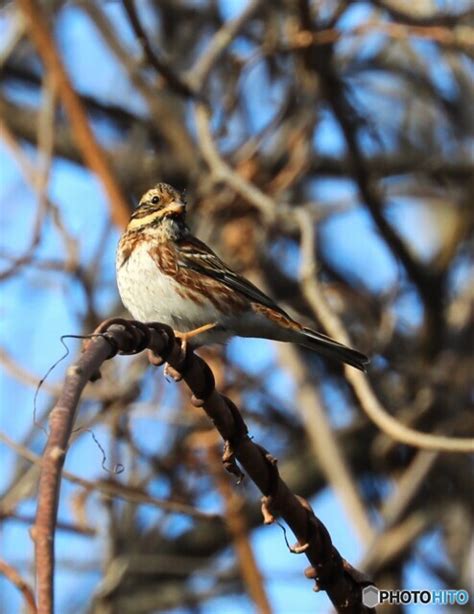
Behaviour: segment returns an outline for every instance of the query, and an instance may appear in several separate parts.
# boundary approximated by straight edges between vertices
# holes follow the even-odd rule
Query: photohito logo
[[[364,606],[372,608],[378,605],[386,603],[398,605],[405,604],[415,604],[456,605],[466,605],[469,601],[469,593],[465,590],[380,590],[372,585],[364,588],[362,592],[362,601]]]

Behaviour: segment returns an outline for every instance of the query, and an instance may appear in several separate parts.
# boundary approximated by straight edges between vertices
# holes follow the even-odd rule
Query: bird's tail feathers
[[[319,333],[308,328],[303,328],[300,332],[298,343],[303,346],[320,354],[330,359],[348,364],[360,370],[365,372],[366,368],[370,361],[368,357],[362,353],[337,342],[323,334]]]

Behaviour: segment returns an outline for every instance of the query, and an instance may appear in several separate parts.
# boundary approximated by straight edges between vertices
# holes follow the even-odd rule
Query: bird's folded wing
[[[271,298],[266,295],[248,280],[233,271],[223,263],[215,253],[205,244],[196,238],[189,236],[179,242],[178,266],[186,268],[220,281],[228,287],[244,295],[253,302],[259,303],[276,311],[289,318],[288,314],[275,303]]]

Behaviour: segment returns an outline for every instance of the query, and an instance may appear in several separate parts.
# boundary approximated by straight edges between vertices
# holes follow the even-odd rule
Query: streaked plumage
[[[184,334],[207,324],[216,326],[192,338],[191,344],[195,346],[226,341],[230,336],[257,337],[297,343],[331,359],[349,364],[363,371],[369,360],[366,356],[296,322],[278,305],[249,281],[228,268],[209,247],[191,235],[185,223],[185,205],[179,193],[167,184],[159,183],[143,196],[119,242],[116,261],[118,287],[122,301],[133,317],[141,322],[161,322]]]

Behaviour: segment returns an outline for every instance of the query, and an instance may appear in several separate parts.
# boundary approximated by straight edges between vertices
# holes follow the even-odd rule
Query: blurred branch
[[[47,23],[36,0],[19,0],[18,3],[26,19],[31,37],[34,42],[46,68],[50,73],[56,84],[59,96],[68,114],[78,146],[85,161],[101,180],[109,200],[112,218],[118,226],[123,227],[127,224],[130,210],[118,184],[107,159],[101,147],[94,136],[82,104],[71,84],[55,45],[54,40],[48,28]]]
[[[5,35],[2,41],[2,48],[0,52],[0,72],[15,48],[20,42],[26,34],[26,29],[23,16],[11,6],[9,11],[10,24],[10,28],[6,30]]]
[[[223,53],[262,4],[262,0],[250,0],[244,10],[235,18],[227,22],[215,33],[207,47],[200,57],[199,57],[190,71],[189,79],[194,89],[201,91],[205,89],[207,79],[213,67],[218,61]]]
[[[66,108],[57,77],[57,54],[83,111],[122,190],[134,199],[160,179],[197,195],[189,210],[190,227],[237,271],[249,277],[282,304],[343,338],[349,330],[357,346],[377,354],[368,380],[285,344],[253,354],[251,342],[242,340],[206,359],[223,391],[235,400],[246,420],[279,459],[278,468],[292,490],[312,500],[326,487],[335,491],[360,536],[379,586],[403,589],[412,565],[424,564],[417,547],[420,539],[436,530],[445,563],[427,568],[434,580],[458,587],[468,584],[471,504],[466,483],[470,456],[418,445],[415,433],[472,438],[472,283],[472,113],[472,9],[467,2],[372,0],[361,14],[352,2],[268,2],[249,0],[229,12],[220,3],[162,0],[158,2],[77,0],[73,2],[3,2],[6,39],[0,54],[0,110],[5,160],[3,203],[7,220],[0,255],[4,277],[6,334],[15,333],[0,346],[7,396],[30,398],[45,360],[53,362],[51,340],[71,317],[85,332],[118,309],[112,261],[114,225],[83,232],[90,224],[80,200],[84,181],[94,181]],[[207,416],[188,407],[184,386],[170,399],[164,378],[154,378],[142,354],[132,360],[107,361],[100,384],[85,387],[78,429],[68,440],[69,447],[90,446],[88,429],[106,430],[107,464],[126,460],[126,479],[99,470],[98,478],[68,484],[57,515],[67,519],[71,501],[77,518],[90,507],[105,509],[97,518],[99,536],[108,536],[105,550],[99,537],[88,542],[102,580],[96,601],[89,583],[78,597],[95,609],[114,609],[124,614],[205,606],[206,598],[243,593],[242,575],[235,564],[221,574],[221,557],[235,542],[222,520],[214,521],[198,510],[210,510],[209,489],[216,488],[199,455],[191,454],[185,443],[202,429]],[[36,455],[26,462],[19,447],[9,458],[1,505],[13,514],[35,498],[41,463]],[[320,284],[297,274],[302,255],[299,209],[320,239],[312,248]],[[28,411],[7,416],[4,432],[23,432],[23,453],[36,448],[42,436]],[[251,488],[245,491],[244,520],[251,532],[261,525],[261,514]],[[406,446],[383,429],[383,411],[407,428],[415,440]],[[38,400],[38,422],[43,425],[54,401],[49,394]],[[333,425],[332,405],[343,406],[344,428]],[[57,583],[58,609],[68,608],[70,595]],[[262,582],[271,599],[275,584],[262,566]],[[57,542],[57,565],[66,560],[67,541]],[[37,54],[35,42],[46,21],[48,38]],[[21,7],[25,5],[41,14],[33,25]],[[201,573],[212,587],[207,591],[194,590]],[[20,540],[27,541],[27,526],[18,525]],[[379,415],[381,429],[364,413]],[[43,389],[56,397],[55,381]],[[246,554],[240,564],[252,574]],[[260,561],[262,546],[251,540]],[[70,461],[82,472],[77,454]],[[282,571],[277,581],[292,582]],[[369,523],[375,515],[379,534]],[[151,495],[165,492],[167,501]]]
[[[220,521],[220,516],[216,514],[206,513],[188,505],[181,503],[157,498],[150,495],[142,489],[132,487],[109,478],[105,480],[101,479],[94,481],[88,480],[77,475],[69,471],[63,470],[61,474],[66,480],[83,488],[87,493],[96,492],[96,491],[113,498],[118,498],[127,501],[145,505],[149,505],[173,513],[181,514],[197,518],[206,521]],[[40,467],[41,467],[43,459],[25,446],[14,441],[5,434],[0,431],[0,441],[2,441],[9,447],[14,450],[23,458]],[[1,505],[0,509],[3,514],[8,513],[8,506]]]
[[[427,510],[420,510],[408,515],[409,516],[380,534],[371,546],[367,556],[362,561],[363,568],[368,570],[375,571],[388,566],[401,558],[406,551],[410,551],[414,546],[419,538],[432,526],[432,520],[431,516]]]
[[[210,128],[210,117],[208,109],[202,104],[196,105],[196,125],[198,137],[198,143],[204,158],[208,164],[214,181],[226,181],[232,188],[260,211],[265,220],[269,223],[275,219],[276,213],[276,209],[275,202],[251,183],[241,176],[226,163],[218,151],[213,139]]]
[[[402,154],[396,152],[376,153],[365,157],[366,165],[374,179],[392,178],[401,175],[415,174],[418,180],[442,180],[448,182],[464,182],[472,177],[473,166],[468,156],[463,156],[461,151],[456,158],[443,156],[442,151],[428,157],[421,152],[411,151]],[[164,176],[173,184],[182,185],[186,178],[182,168],[177,167],[175,162],[166,152],[142,150],[140,157],[128,157],[126,168],[123,168],[122,153],[110,148],[106,153],[116,169],[120,169],[126,183],[131,186],[141,179],[144,169],[149,169],[149,176]],[[150,137],[156,133],[156,128],[152,122],[147,122],[117,105],[105,105],[92,97],[82,95],[81,99],[90,114],[100,119],[106,117],[109,123],[116,128],[127,132],[135,126],[140,126]],[[5,125],[21,139],[36,146],[36,134],[35,127],[38,121],[38,114],[35,110],[0,97],[0,110]],[[336,157],[322,153],[309,159],[308,178],[330,177],[335,178],[344,178],[351,175],[351,159],[346,156]],[[54,149],[55,155],[82,165],[82,159],[67,125],[60,121],[55,124],[54,141]],[[264,152],[259,152],[259,162],[263,170],[270,175],[274,173],[275,161]]]
[[[387,549],[387,543],[393,543],[394,535],[407,534],[406,528],[396,528],[397,524],[403,525],[402,521],[415,497],[419,494],[420,489],[425,482],[439,457],[439,452],[419,451],[413,460],[397,482],[392,493],[383,503],[380,513],[383,524],[383,528],[374,538],[372,542],[367,544],[366,552],[361,563],[362,568],[374,572],[376,567],[376,562],[380,563],[380,553]],[[409,530],[410,539],[404,543],[408,545],[413,536]],[[415,523],[417,534],[419,524],[418,519]],[[410,519],[410,526],[413,526],[413,519]],[[421,526],[423,529],[425,523],[421,521]]]
[[[4,121],[0,121],[0,135],[16,161],[26,182],[30,184],[35,193],[38,200],[38,208],[31,239],[30,244],[22,256],[16,257],[9,268],[0,272],[0,280],[5,279],[10,276],[23,266],[30,263],[34,257],[36,247],[39,245],[46,216],[50,214],[56,227],[61,235],[67,258],[63,268],[70,270],[77,266],[78,258],[78,242],[68,231],[61,219],[59,208],[47,197],[47,183],[52,161],[53,135],[53,125],[52,108],[45,111],[45,118],[40,123],[42,135],[39,140],[40,150],[42,149],[44,155],[39,165],[44,169],[36,168],[32,165],[14,136]]]
[[[410,38],[417,38],[429,40],[448,47],[458,48],[467,52],[474,51],[474,45],[472,41],[472,28],[467,25],[463,26],[458,25],[454,30],[451,26],[431,25],[412,25],[390,22],[383,22],[377,19],[373,19],[346,31],[341,31],[336,29],[312,31],[302,30],[295,32],[288,46],[278,48],[279,52],[300,49],[337,42],[341,40],[347,40],[351,37],[361,37],[373,34],[383,34],[395,40],[406,40]]]
[[[123,0],[123,4],[129,19],[132,28],[138,40],[142,46],[145,56],[150,64],[165,80],[174,91],[185,98],[193,97],[196,95],[192,88],[179,76],[172,70],[168,64],[164,61],[154,52],[146,33],[141,23],[135,7],[134,0]]]
[[[416,455],[405,471],[397,481],[393,492],[385,501],[380,511],[384,523],[384,527],[388,528],[392,526],[401,518],[408,508],[410,503],[419,491],[420,488],[427,479],[436,462],[439,458],[440,452],[419,451]]]
[[[128,130],[135,125],[139,125],[148,131],[154,132],[154,127],[152,122],[127,108],[124,101],[104,101],[90,93],[76,92],[83,106],[87,110],[87,114],[97,119],[101,119],[106,121],[113,125],[116,129],[124,129]],[[34,91],[41,86],[42,80],[42,76],[36,68],[27,64],[14,62],[10,60],[3,65],[0,65],[0,80],[5,83],[20,85],[28,89]],[[33,111],[30,107],[25,107],[25,111]],[[153,136],[158,136],[155,131]]]
[[[345,376],[355,393],[363,410],[374,423],[380,429],[392,438],[402,443],[427,450],[463,453],[474,453],[474,438],[454,438],[423,433],[410,429],[388,414],[379,402],[369,383],[367,376],[350,367],[344,366]],[[302,260],[300,274],[302,291],[317,317],[329,335],[343,344],[350,345],[350,340],[347,333],[335,312],[331,310],[321,290],[315,274],[316,268],[314,257],[314,232],[313,223],[306,211],[300,209],[297,213],[300,221]]]
[[[434,27],[439,26],[452,27],[463,21],[469,22],[474,16],[474,9],[469,8],[453,13],[433,10],[429,16],[425,11],[420,10],[416,3],[410,6],[407,2],[402,3],[391,0],[371,0],[372,4],[386,11],[394,18],[409,25],[424,27]]]
[[[157,96],[157,90],[139,72],[137,62],[120,39],[113,24],[105,13],[102,6],[89,0],[79,0],[79,5],[89,18],[94,26],[98,31],[106,44],[128,75],[137,93],[142,96],[148,107],[152,122],[176,156],[175,165],[179,162],[180,166],[185,167],[188,173],[197,172],[197,163],[192,141],[186,129],[181,111],[181,100],[178,105],[176,100],[170,98],[164,94]],[[162,175],[159,167],[156,172]]]
[[[15,585],[22,594],[25,602],[28,614],[36,614],[37,610],[32,589],[16,570],[6,562],[0,559],[0,574],[3,574],[11,583]]]
[[[279,344],[279,352],[283,366],[289,370],[295,382],[297,389],[297,408],[308,436],[315,459],[325,475],[327,481],[332,487],[344,506],[347,517],[353,524],[362,543],[369,543],[374,537],[374,530],[368,516],[368,512],[357,490],[357,482],[352,473],[322,405],[322,401],[317,389],[309,382],[306,368],[296,349],[289,344]]]
[[[70,522],[58,521],[56,525],[57,529],[66,533],[70,533],[80,535],[86,537],[93,537],[97,535],[96,529],[85,524],[77,524]],[[34,523],[34,516],[22,514],[14,511],[10,512],[5,512],[0,506],[0,521],[4,522],[8,520],[11,520],[25,524],[29,529]]]
[[[321,83],[323,95],[331,109],[342,131],[350,155],[353,177],[361,197],[367,208],[377,228],[395,257],[400,261],[419,292],[430,320],[427,327],[430,332],[426,337],[429,352],[433,354],[439,349],[444,329],[444,322],[442,308],[445,286],[443,276],[438,272],[427,269],[413,254],[404,240],[384,216],[384,200],[367,167],[362,149],[359,143],[360,121],[347,95],[345,86],[334,65],[334,50],[332,44],[320,49],[304,49],[302,53],[307,70],[317,74]],[[310,11],[307,2],[301,2],[300,7],[300,18],[302,30],[313,31],[313,25]]]
[[[228,530],[231,535],[239,566],[241,575],[248,592],[260,614],[270,614],[272,610],[265,589],[263,580],[250,541],[250,528],[246,520],[244,508],[245,500],[234,491],[229,483],[229,476],[225,472],[222,466],[222,461],[216,447],[216,434],[214,430],[210,434],[212,439],[206,442],[202,433],[198,434],[194,437],[194,445],[206,448],[209,469],[220,494],[225,511],[224,517]]]

